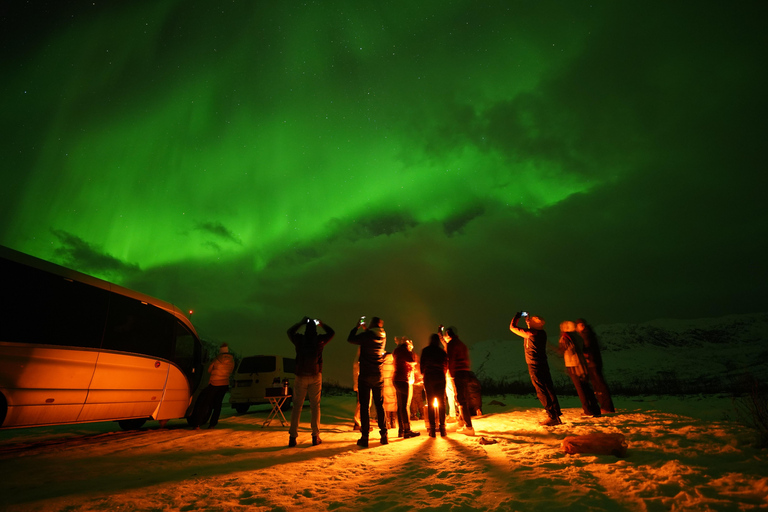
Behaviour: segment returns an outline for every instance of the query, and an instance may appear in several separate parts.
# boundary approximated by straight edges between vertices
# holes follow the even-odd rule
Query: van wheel
[[[246,404],[236,404],[238,405],[233,405],[233,407],[238,414],[245,414],[248,410],[250,405]]]
[[[117,422],[121,429],[128,431],[132,430],[136,430],[142,427],[146,422],[146,418],[141,418],[137,419],[120,420]]]

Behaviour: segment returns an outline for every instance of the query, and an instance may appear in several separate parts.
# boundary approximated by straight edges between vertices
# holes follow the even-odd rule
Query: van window
[[[276,371],[276,356],[253,356],[243,358],[238,369],[238,373],[267,373]]]

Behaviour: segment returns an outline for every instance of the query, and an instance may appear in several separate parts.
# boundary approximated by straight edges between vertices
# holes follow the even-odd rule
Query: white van
[[[250,405],[270,403],[266,397],[279,395],[283,394],[284,380],[288,381],[288,394],[293,394],[293,386],[295,378],[295,359],[276,355],[257,355],[244,357],[240,362],[237,369],[233,375],[229,403],[236,412],[240,414],[246,413]],[[293,399],[289,398],[284,405],[283,410],[291,405]]]

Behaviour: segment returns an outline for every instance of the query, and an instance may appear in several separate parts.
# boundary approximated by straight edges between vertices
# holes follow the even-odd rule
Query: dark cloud
[[[375,211],[355,216],[348,219],[333,219],[330,223],[330,232],[329,239],[341,238],[351,241],[365,240],[382,236],[389,236],[407,231],[417,226],[418,222],[409,212],[388,212],[377,209]]]
[[[473,220],[483,215],[486,209],[485,205],[479,204],[472,204],[461,208],[461,210],[453,213],[443,220],[443,225],[446,235],[451,236],[461,233],[466,225]]]
[[[114,280],[123,280],[140,271],[139,265],[126,263],[108,254],[104,253],[101,249],[90,244],[79,237],[65,231],[52,229],[51,232],[61,245],[54,250],[55,257],[65,266],[78,269],[83,272],[92,274]]]
[[[239,245],[242,245],[241,240],[230,230],[221,223],[219,222],[198,222],[196,229],[202,232],[213,235],[219,239]]]

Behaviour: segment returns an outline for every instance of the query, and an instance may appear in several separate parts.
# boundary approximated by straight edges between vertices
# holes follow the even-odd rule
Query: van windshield
[[[252,356],[243,358],[238,369],[238,373],[264,373],[276,371],[276,356]]]

